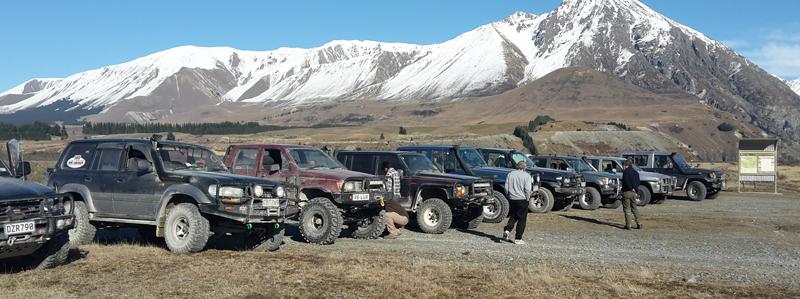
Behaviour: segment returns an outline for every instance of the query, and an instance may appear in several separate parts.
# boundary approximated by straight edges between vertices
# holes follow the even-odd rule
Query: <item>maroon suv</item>
[[[368,174],[348,170],[337,161],[324,152],[314,147],[295,145],[265,144],[254,144],[250,145],[232,145],[227,148],[224,161],[231,171],[236,174],[269,178],[296,186],[300,225],[299,231],[308,242],[319,244],[333,244],[345,225],[352,229],[352,236],[356,238],[371,239],[379,237],[384,229],[382,202],[386,195],[386,190],[383,178]]]

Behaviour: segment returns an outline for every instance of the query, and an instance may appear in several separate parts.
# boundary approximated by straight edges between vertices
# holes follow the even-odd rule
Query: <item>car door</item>
[[[285,149],[273,148],[265,148],[261,155],[261,164],[259,173],[264,177],[283,182],[291,180],[299,170],[293,166],[291,158]],[[272,165],[278,165],[278,171],[272,171],[271,169]]]
[[[149,147],[142,144],[128,144],[123,155],[123,165],[121,170],[115,175],[114,180],[115,187],[113,196],[114,206],[114,214],[128,218],[147,220],[154,220],[158,204],[163,190],[157,190],[160,182],[156,172],[152,170],[153,160]],[[137,161],[147,161],[151,166],[151,171],[139,171],[137,165]]]
[[[94,160],[93,167],[93,171],[88,172],[84,179],[84,181],[91,191],[92,195],[92,201],[98,215],[110,216],[115,214],[113,204],[114,190],[117,184],[114,179],[121,169],[122,158],[124,143],[100,143],[97,147],[97,153]]]

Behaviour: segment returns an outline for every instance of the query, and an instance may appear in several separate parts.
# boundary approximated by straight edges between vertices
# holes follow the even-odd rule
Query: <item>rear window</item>
[[[65,169],[71,169],[82,170],[89,169],[92,160],[93,160],[95,152],[96,144],[92,143],[77,143],[69,146],[65,152],[60,168]]]

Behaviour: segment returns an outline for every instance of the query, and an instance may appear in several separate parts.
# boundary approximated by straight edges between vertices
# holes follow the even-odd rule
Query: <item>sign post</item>
[[[739,175],[738,192],[742,193],[745,186],[744,182],[752,182],[755,187],[755,183],[772,183],[774,187],[773,194],[778,194],[778,172],[777,168],[778,160],[778,139],[770,138],[763,138],[759,139],[743,139],[739,141],[738,151],[739,159]]]

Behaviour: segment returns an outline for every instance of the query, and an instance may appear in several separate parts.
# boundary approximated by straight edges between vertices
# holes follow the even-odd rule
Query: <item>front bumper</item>
[[[727,190],[727,183],[726,179],[722,178],[721,178],[716,181],[712,182],[712,189],[721,190],[723,191]]]
[[[334,194],[334,198],[338,198],[337,202],[340,204],[350,206],[368,206],[375,205],[380,206],[381,202],[387,199],[391,198],[390,194],[386,192],[380,191],[365,191],[361,192],[343,192],[338,194]]]
[[[286,198],[277,198],[279,205],[273,205],[274,201],[272,198],[260,198],[252,197],[242,204],[226,204],[200,205],[201,212],[217,216],[245,224],[283,223],[289,211],[289,204],[290,200]]]
[[[648,182],[651,188],[653,194],[659,194],[670,195],[674,193],[676,188],[674,184],[663,184],[656,182]]]
[[[10,223],[34,221],[36,227],[32,233],[11,235],[7,236],[4,230],[0,235],[0,259],[26,254],[28,250],[34,250],[44,244],[52,238],[59,235],[67,233],[74,225],[74,216],[70,214],[65,215],[53,216],[45,216],[34,218],[22,219],[4,222],[0,225],[0,229],[4,229],[4,224]]]
[[[555,192],[559,194],[557,194],[553,194],[557,196],[560,194],[561,195],[569,197],[576,197],[581,195],[585,193],[585,188],[583,187],[576,186],[574,187],[558,187],[554,188]]]

